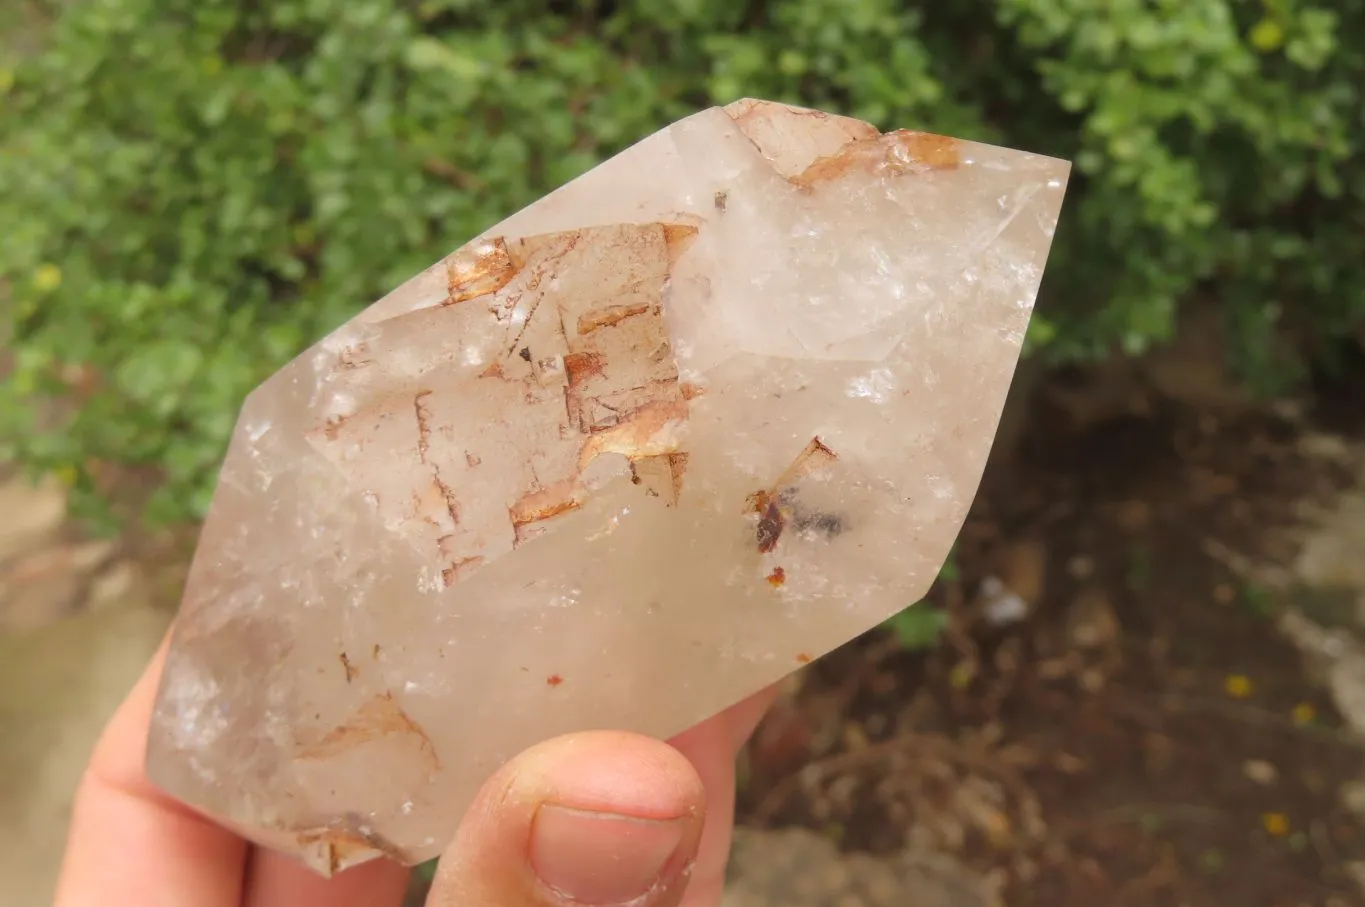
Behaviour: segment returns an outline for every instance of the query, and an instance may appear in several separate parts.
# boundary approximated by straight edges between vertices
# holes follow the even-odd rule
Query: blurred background
[[[49,900],[71,789],[99,726],[133,680],[168,622],[235,413],[248,389],[322,333],[490,224],[648,133],[700,107],[751,95],[1066,157],[1076,169],[1023,361],[979,500],[929,599],[793,677],[744,758],[731,907],[837,905],[1365,905],[1365,207],[1365,0],[184,0],[5,0],[0,5],[0,811],[0,887],[24,906]]]

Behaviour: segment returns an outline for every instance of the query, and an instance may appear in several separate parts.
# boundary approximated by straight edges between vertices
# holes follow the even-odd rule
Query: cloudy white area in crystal
[[[946,556],[976,491],[1046,263],[1069,171],[1065,161],[907,130],[885,134],[857,121],[762,101],[742,101],[679,121],[496,226],[379,301],[264,383],[245,402],[188,583],[149,741],[149,774],[169,792],[326,874],[382,854],[411,864],[439,853],[477,787],[501,763],[529,744],[564,732],[603,726],[671,736],[846,641],[923,595]]]

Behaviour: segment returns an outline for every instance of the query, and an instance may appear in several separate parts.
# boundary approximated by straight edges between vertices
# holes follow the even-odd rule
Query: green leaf
[[[946,612],[934,609],[922,603],[908,608],[888,620],[885,624],[896,636],[901,646],[908,651],[917,651],[930,648],[936,645],[949,620]]]

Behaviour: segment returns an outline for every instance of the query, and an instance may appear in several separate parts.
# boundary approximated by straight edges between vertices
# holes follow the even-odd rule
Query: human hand
[[[591,732],[564,736],[532,748],[503,767],[482,789],[442,857],[427,907],[533,907],[630,904],[634,907],[714,907],[720,901],[733,824],[734,756],[771,701],[771,690],[751,698],[667,743],[622,732]],[[146,737],[165,650],[164,645],[99,739],[77,793],[55,907],[400,907],[409,871],[386,861],[370,862],[325,880],[286,856],[256,848],[161,792],[147,780],[143,767]]]

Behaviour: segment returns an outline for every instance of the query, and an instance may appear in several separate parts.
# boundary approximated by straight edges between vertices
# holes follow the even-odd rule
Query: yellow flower
[[[1316,709],[1311,703],[1305,702],[1301,702],[1296,705],[1292,711],[1292,719],[1296,725],[1307,725],[1312,723],[1316,717]]]
[[[1275,837],[1283,837],[1288,834],[1290,826],[1288,817],[1284,814],[1279,812],[1268,812],[1261,815],[1261,824],[1267,833]]]
[[[1224,681],[1224,688],[1227,695],[1235,699],[1244,699],[1250,696],[1253,688],[1251,680],[1244,675],[1237,674],[1227,676]]]
[[[963,660],[956,664],[950,672],[950,683],[954,689],[964,689],[970,686],[977,674],[976,666],[969,661]]]
[[[50,292],[56,289],[62,282],[62,273],[59,267],[50,263],[39,266],[35,271],[32,278],[34,286],[39,292]]]
[[[1257,23],[1250,32],[1248,37],[1251,44],[1255,49],[1263,53],[1269,53],[1278,49],[1284,44],[1285,36],[1285,31],[1282,25],[1270,18],[1266,18]]]

